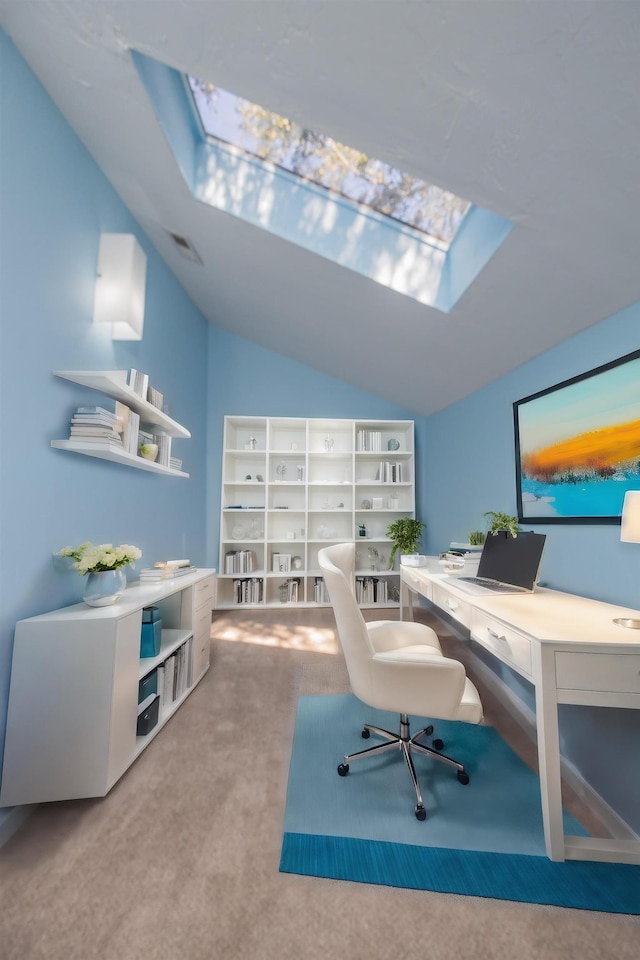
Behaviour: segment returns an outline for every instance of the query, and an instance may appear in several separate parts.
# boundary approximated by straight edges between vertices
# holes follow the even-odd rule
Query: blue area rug
[[[462,787],[450,767],[418,756],[414,757],[428,818],[423,823],[414,819],[415,796],[406,766],[397,751],[353,762],[348,777],[340,778],[335,770],[344,755],[381,741],[373,737],[367,745],[360,737],[363,722],[368,722],[395,731],[398,716],[370,709],[351,694],[307,696],[299,699],[288,786],[280,870],[285,872],[419,889],[628,914],[640,914],[640,866],[580,861],[552,862],[545,855],[538,779],[491,727],[437,721],[437,733],[445,742],[444,752],[464,763],[472,782]],[[565,833],[585,836],[586,832],[574,818],[565,812]],[[429,722],[411,717],[412,733]]]

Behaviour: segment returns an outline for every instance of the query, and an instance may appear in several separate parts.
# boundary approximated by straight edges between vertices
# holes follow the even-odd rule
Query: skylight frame
[[[183,72],[182,77],[193,114],[205,142],[209,142],[227,150],[236,157],[242,157],[267,171],[291,178],[293,184],[300,183],[317,190],[332,200],[343,204],[363,215],[384,223],[388,223],[401,232],[407,232],[446,254],[455,240],[469,212],[474,207],[473,203],[447,190],[408,174],[376,158],[368,157],[369,161],[382,164],[390,170],[424,184],[444,194],[448,194],[465,203],[467,207],[461,215],[449,240],[445,240],[414,224],[380,210],[365,201],[353,198],[343,191],[330,187],[318,180],[314,179],[273,160],[263,158],[257,153],[248,148],[210,132],[207,128],[198,104],[198,100],[191,81],[202,82],[199,78]],[[239,101],[256,107],[289,122],[287,118],[236,95],[221,87],[217,87],[222,93]],[[331,138],[326,137],[339,146],[346,146]],[[318,136],[327,136],[314,131],[310,131]]]

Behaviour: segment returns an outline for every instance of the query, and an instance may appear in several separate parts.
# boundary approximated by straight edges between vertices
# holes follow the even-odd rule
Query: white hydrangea
[[[135,546],[126,543],[116,547],[111,544],[102,544],[94,546],[91,542],[86,542],[76,547],[67,546],[60,550],[58,556],[71,557],[75,561],[73,565],[80,575],[118,569],[128,564],[132,567],[136,566],[134,562],[142,556],[141,550]]]

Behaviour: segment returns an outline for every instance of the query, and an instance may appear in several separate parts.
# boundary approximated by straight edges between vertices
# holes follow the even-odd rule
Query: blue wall
[[[209,479],[207,501],[208,564],[218,567],[219,553],[219,519],[221,488],[224,415],[283,417],[319,417],[357,419],[416,419],[410,412],[384,400],[236,336],[212,326],[209,342],[208,450],[207,475]]]
[[[138,568],[168,556],[188,556],[199,566],[205,563],[205,436],[208,326],[5,34],[0,30],[2,153],[0,192],[0,300],[1,320],[0,384],[1,438],[0,518],[1,538],[0,569],[0,745],[3,741],[14,627],[16,620],[81,600],[83,580],[77,574],[60,570],[51,555],[63,546],[89,540],[94,542],[133,543],[144,551]],[[189,428],[194,439],[175,441],[174,448],[191,480],[165,477],[101,460],[51,449],[49,440],[67,438],[70,416],[79,403],[101,403],[102,395],[51,376],[54,369],[128,369],[141,368],[168,400],[172,417]],[[141,342],[111,342],[109,332],[92,329],[93,299],[100,232],[134,232],[148,257],[144,338]]]
[[[465,541],[470,530],[485,528],[484,511],[491,510],[517,514],[512,402],[629,353],[640,346],[640,304],[636,304],[572,338],[465,399],[416,425],[422,459],[418,464],[428,552],[436,553],[446,548],[452,540]],[[640,607],[640,546],[621,542],[619,525],[534,525],[530,528],[547,534],[539,581],[548,587],[635,608]],[[636,757],[640,731],[640,711],[568,707],[560,708],[562,751],[631,826],[640,833],[640,786],[637,763],[623,766],[623,757]],[[486,661],[532,709],[534,702],[531,686],[489,657]]]

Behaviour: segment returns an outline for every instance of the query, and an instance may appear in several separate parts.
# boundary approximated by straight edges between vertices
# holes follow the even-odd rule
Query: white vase
[[[123,568],[87,574],[83,597],[85,603],[91,606],[105,606],[115,603],[122,595],[126,588],[126,575]]]

